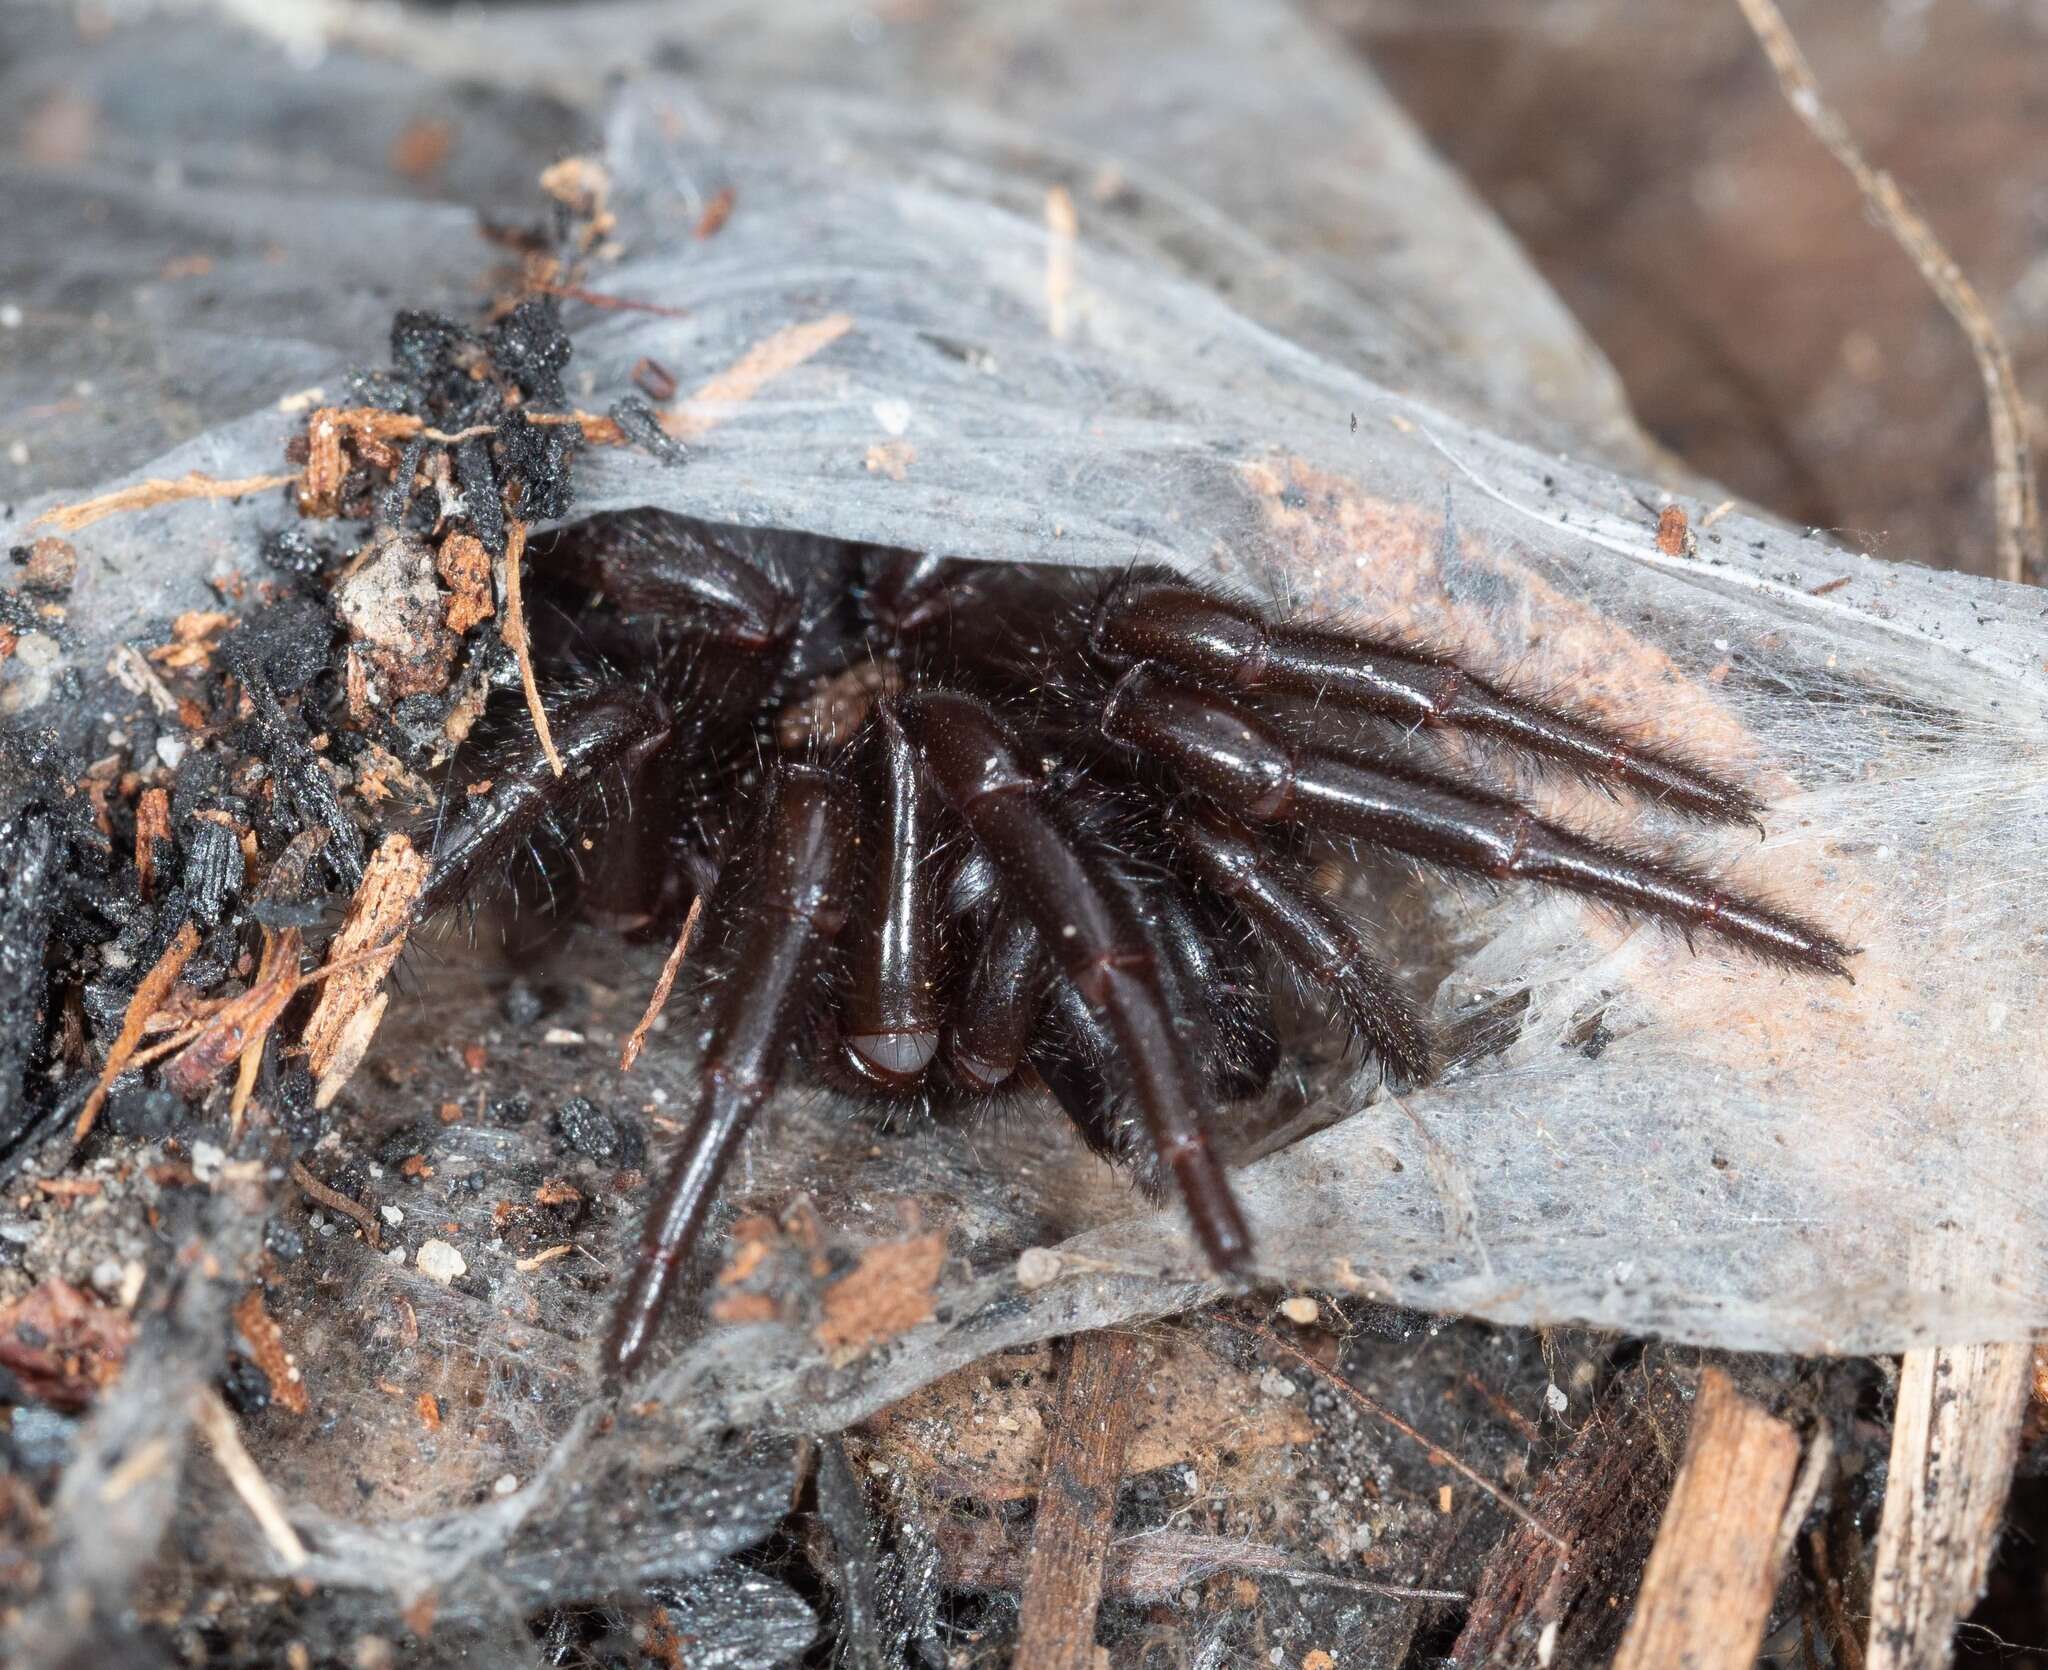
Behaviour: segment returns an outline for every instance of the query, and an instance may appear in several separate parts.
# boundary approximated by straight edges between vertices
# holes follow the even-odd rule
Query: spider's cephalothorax
[[[460,899],[479,875],[609,777],[625,777],[634,809],[592,887],[605,911],[645,922],[704,894],[698,1099],[617,1314],[607,1366],[629,1372],[644,1357],[680,1260],[692,1247],[740,1136],[799,1050],[828,1081],[895,1097],[977,1097],[1034,1072],[1099,1151],[1144,1153],[1172,1183],[1214,1268],[1241,1270],[1251,1241],[1204,1129],[1204,1111],[1263,1090],[1281,1056],[1274,1016],[1277,982],[1307,989],[1389,1073],[1425,1079],[1437,1058],[1428,1024],[1357,927],[1310,878],[1313,842],[1375,848],[1490,878],[1544,882],[1796,968],[1844,975],[1847,947],[1799,918],[1727,889],[1691,866],[1573,833],[1415,742],[1441,726],[1699,819],[1755,822],[1757,799],[1678,754],[1470,674],[1451,657],[1328,627],[1273,622],[1256,606],[1154,570],[1113,577],[832,546],[807,547],[801,582],[777,577],[680,518],[644,512],[593,520],[537,549],[536,572],[595,590],[602,607],[576,613],[577,650],[647,674],[592,681],[550,706],[559,775],[535,746],[516,753],[439,833],[423,913]]]

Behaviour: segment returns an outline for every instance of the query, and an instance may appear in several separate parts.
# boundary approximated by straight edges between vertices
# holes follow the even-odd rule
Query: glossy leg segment
[[[607,1370],[626,1376],[644,1360],[681,1261],[693,1246],[738,1141],[781,1075],[807,1005],[820,955],[841,927],[856,826],[848,795],[831,777],[810,767],[778,766],[764,787],[764,812],[725,869],[706,909],[711,932],[730,932],[708,1021],[695,1108],[645,1231],[640,1255],[619,1304],[605,1358]]]
[[[1006,903],[999,909],[986,934],[964,992],[945,1033],[945,1059],[954,1076],[970,1090],[991,1091],[1007,1081],[1021,1063],[1043,1004],[1045,961],[1037,928],[1022,909]]]
[[[526,750],[517,761],[498,771],[488,791],[472,800],[438,832],[427,883],[414,910],[421,921],[466,895],[481,871],[504,866],[551,816],[576,802],[602,773],[618,767],[630,780],[669,739],[672,723],[667,707],[648,691],[624,687],[580,696],[550,713],[550,726],[564,769],[559,778],[537,747]]]
[[[921,1081],[938,1049],[941,1021],[938,994],[938,907],[931,862],[935,812],[913,751],[893,713],[883,709],[862,743],[861,775],[867,784],[862,833],[866,870],[850,930],[839,1029],[846,1064],[871,1084],[894,1091]]]
[[[990,709],[971,698],[945,692],[925,692],[896,699],[894,704],[923,770],[1000,872],[1005,892],[1029,915],[1055,964],[1110,1031],[1153,1145],[1183,1196],[1193,1228],[1213,1267],[1224,1272],[1241,1268],[1250,1252],[1248,1232],[1198,1119],[1199,1087],[1179,1044],[1161,969],[1141,923],[1120,892],[1075,842],[1047,804],[1043,783],[1025,765],[1016,742]]]
[[[1230,702],[1141,665],[1122,680],[1103,712],[1104,733],[1171,764],[1183,779],[1221,807],[1250,822],[1303,826],[1503,880],[1540,880],[1688,930],[1703,929],[1771,961],[1847,976],[1847,947],[1797,918],[1724,889],[1676,861],[1626,854],[1547,822],[1511,800],[1440,782],[1392,765],[1294,744],[1268,722]]]
[[[1119,665],[1151,658],[1223,691],[1265,691],[1319,700],[1420,726],[1445,726],[1478,733],[1566,766],[1592,782],[1623,785],[1686,814],[1713,820],[1757,822],[1762,804],[1750,791],[1654,746],[1632,743],[1558,708],[1503,691],[1440,656],[1359,638],[1327,627],[1271,625],[1253,608],[1179,582],[1146,581],[1123,586],[1106,601],[1095,632],[1099,648]]]
[[[1321,898],[1295,864],[1274,855],[1243,826],[1212,812],[1182,820],[1179,833],[1192,869],[1207,888],[1235,902],[1279,955],[1311,991],[1333,1004],[1363,1046],[1413,1082],[1425,1082],[1435,1071],[1434,1043],[1426,1020],[1343,913]]]
[[[800,615],[798,599],[767,575],[681,518],[660,511],[638,511],[598,518],[533,544],[536,564],[562,564],[602,593],[621,611],[667,622],[696,620],[715,627],[722,640],[762,653],[788,643]]]

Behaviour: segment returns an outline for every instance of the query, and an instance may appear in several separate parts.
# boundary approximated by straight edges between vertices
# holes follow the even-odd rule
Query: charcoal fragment
[[[637,1126],[623,1117],[612,1114],[587,1097],[577,1096],[562,1102],[551,1119],[551,1131],[563,1146],[604,1164],[627,1168],[636,1167],[644,1156],[645,1141]]]

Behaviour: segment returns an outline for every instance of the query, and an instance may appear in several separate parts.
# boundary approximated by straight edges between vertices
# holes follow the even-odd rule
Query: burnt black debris
[[[645,1141],[636,1124],[622,1116],[611,1113],[587,1097],[577,1096],[564,1101],[555,1111],[550,1126],[561,1145],[604,1164],[628,1168],[636,1167],[644,1156]]]

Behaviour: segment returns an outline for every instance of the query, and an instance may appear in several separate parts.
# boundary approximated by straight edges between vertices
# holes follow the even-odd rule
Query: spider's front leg
[[[645,1232],[641,1252],[616,1313],[605,1361],[609,1371],[628,1376],[644,1360],[682,1259],[693,1246],[737,1142],[778,1081],[800,1025],[820,958],[842,924],[857,823],[851,797],[831,776],[815,767],[778,765],[767,779],[761,815],[726,864],[707,907],[708,921],[732,933],[723,953],[699,1066],[697,1103]]]
[[[1502,880],[1537,880],[1688,930],[1703,929],[1768,960],[1847,977],[1848,946],[1797,917],[1722,887],[1676,860],[1630,854],[1551,823],[1515,801],[1362,754],[1304,747],[1236,701],[1176,680],[1143,663],[1122,678],[1103,710],[1103,733],[1171,766],[1191,787],[1250,823],[1303,827]]]
[[[1050,957],[1113,1037],[1152,1145],[1175,1182],[1208,1260],[1220,1272],[1237,1272],[1249,1258],[1250,1239],[1225,1174],[1209,1145],[1196,1110],[1202,1105],[1197,1075],[1185,1052],[1157,952],[1127,898],[1051,810],[1044,782],[1024,764],[1017,740],[985,704],[955,692],[927,691],[894,699],[894,710],[928,778],[963,821],[1000,876],[1004,893],[1029,917]]]
[[[1685,814],[1714,821],[1757,822],[1763,804],[1747,790],[1658,745],[1624,738],[1560,708],[1502,689],[1437,654],[1314,625],[1273,625],[1254,607],[1175,580],[1136,580],[1111,591],[1099,611],[1092,634],[1096,651],[1114,666],[1153,660],[1211,688],[1249,695],[1263,692],[1320,702],[1421,727],[1444,727],[1479,734],[1560,765],[1602,786],[1623,785]]]

